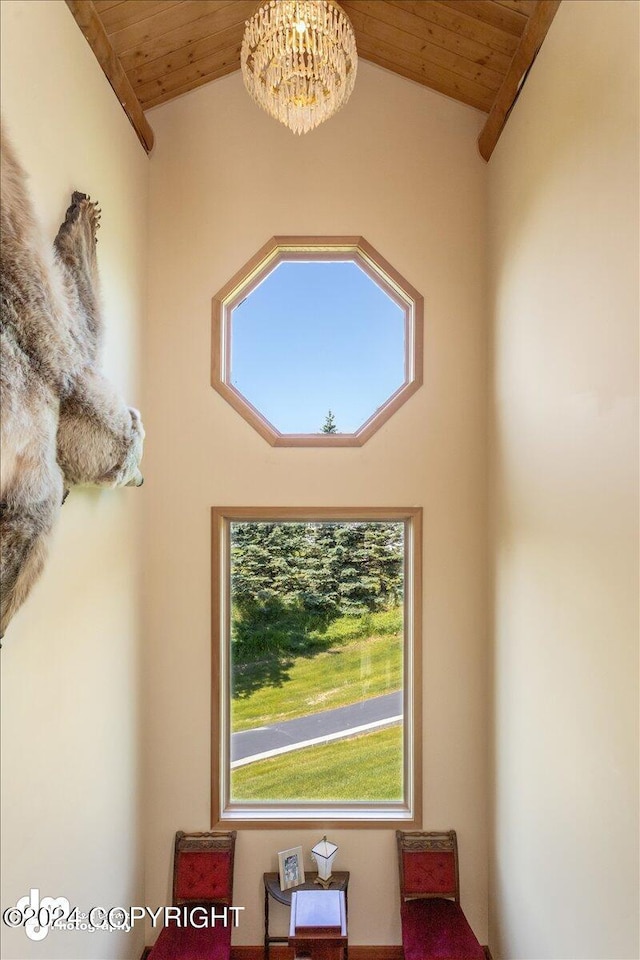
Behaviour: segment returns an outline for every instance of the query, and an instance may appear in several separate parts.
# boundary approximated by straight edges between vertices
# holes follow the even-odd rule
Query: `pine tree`
[[[234,523],[232,527],[232,594],[236,605],[285,605],[328,616],[385,609],[401,603],[403,592],[403,525],[390,522],[281,522],[251,521]]]
[[[322,432],[326,434],[333,434],[337,433],[337,426],[334,414],[331,410],[329,410],[325,419],[325,421],[322,427]]]

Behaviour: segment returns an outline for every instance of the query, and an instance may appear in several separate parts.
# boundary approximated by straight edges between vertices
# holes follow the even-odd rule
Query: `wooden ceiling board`
[[[183,28],[181,36],[193,38],[200,35],[201,25],[196,22],[213,15],[226,7],[233,7],[233,0],[182,0],[182,2],[163,4],[162,8],[151,15],[143,18],[109,34],[110,40],[118,56],[148,44],[153,44]]]
[[[137,93],[140,86],[153,80],[160,80],[185,67],[210,57],[220,51],[241,43],[244,30],[244,21],[238,24],[233,24],[226,29],[179,48],[167,55],[151,60],[145,60],[138,65],[128,70],[128,75],[133,86]]]
[[[487,68],[493,76],[491,87],[499,86],[512,58],[499,53],[482,44],[449,30],[430,23],[412,12],[393,6],[385,0],[347,0],[342,4],[354,27],[357,39],[363,34],[390,42],[399,48],[423,53],[423,59],[437,61],[438,56],[446,56],[448,68],[465,76],[467,68]]]
[[[388,0],[389,5],[409,12],[429,23],[445,29],[489,48],[504,56],[509,63],[518,46],[518,39],[512,35],[465,14],[461,13],[433,0]]]
[[[211,11],[194,21],[184,24],[169,31],[146,39],[142,38],[138,44],[119,55],[124,69],[128,73],[143,63],[169,56],[176,51],[181,50],[200,39],[222,33],[228,26],[238,25],[243,32],[246,19],[255,8],[255,0],[234,0],[230,3],[225,1],[216,11]],[[238,56],[238,70],[241,63]]]
[[[122,1],[100,13],[99,4],[95,4],[106,32],[110,35],[144,19],[178,4],[179,0],[130,0]]]
[[[137,95],[144,107],[148,109],[151,104],[157,105],[179,95],[178,91],[183,92],[188,92],[190,83],[194,88],[208,82],[212,74],[219,76],[219,71],[226,67],[231,68],[226,72],[231,72],[237,68],[237,62],[240,55],[240,46],[242,38],[241,32],[238,42],[226,48],[218,49],[209,56],[171,72],[163,77],[140,85],[135,88]]]
[[[501,130],[560,0],[344,0],[342,4],[353,25],[360,57],[489,114],[480,150],[483,156],[489,155]],[[258,6],[258,0],[66,0],[147,150],[153,137],[142,112],[240,68],[240,52],[245,23]]]
[[[114,7],[122,5],[123,0],[95,0],[94,6],[99,14]]]
[[[420,81],[429,85],[429,78],[437,79],[445,88],[442,92],[469,102],[464,91],[472,98],[474,105],[488,111],[504,77],[495,71],[479,66],[472,61],[457,56],[444,48],[426,43],[417,37],[406,34],[374,18],[349,9],[348,13],[357,32],[357,44],[362,56],[367,59],[370,53],[379,50],[381,56],[390,61],[405,65],[412,61],[418,75],[424,74],[425,79]]]
[[[146,110],[170,101],[214,80],[219,79],[232,73],[237,72],[237,66],[233,63],[225,63],[226,58],[221,54],[222,65],[206,76],[183,85],[173,88],[167,93],[161,94],[147,102]]]
[[[342,5],[353,24],[356,35],[356,44],[360,33],[367,32],[367,26],[373,20],[385,25],[384,33],[389,37],[393,35],[396,39],[396,45],[403,49],[406,44],[419,45],[420,41],[431,45],[430,49],[424,48],[424,59],[428,60],[439,48],[446,51],[453,57],[495,70],[503,77],[512,58],[500,53],[481,43],[429,22],[409,11],[392,5],[385,0],[346,0]],[[356,28],[356,20],[361,26]]]
[[[523,13],[529,17],[535,9],[536,5],[536,0],[495,0],[498,4],[512,10]]]
[[[493,0],[440,0],[441,4],[464,15],[473,17],[477,20],[486,24],[497,28],[518,38],[522,35],[527,19],[527,15],[510,9]]]

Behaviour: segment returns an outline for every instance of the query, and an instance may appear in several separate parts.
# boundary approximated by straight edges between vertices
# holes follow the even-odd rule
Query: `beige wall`
[[[75,186],[100,198],[104,212],[99,251],[107,319],[106,368],[132,403],[140,403],[139,360],[145,361],[146,485],[142,491],[75,492],[64,507],[46,574],[8,632],[2,653],[3,908],[38,885],[43,895],[63,895],[82,906],[169,902],[171,842],[175,829],[209,825],[210,687],[209,507],[214,504],[421,505],[425,508],[424,589],[424,825],[457,827],[461,847],[463,907],[482,942],[487,942],[487,823],[491,822],[491,941],[496,959],[637,958],[637,416],[637,3],[564,3],[488,169],[475,154],[480,114],[364,63],[350,105],[309,137],[296,138],[253,106],[237,73],[150,113],[158,142],[150,165],[63,2],[5,2],[1,4],[3,110],[48,235],[53,237]],[[273,234],[362,234],[425,295],[426,337],[425,386],[360,450],[271,449],[209,386],[210,297]],[[341,845],[337,867],[351,869],[350,941],[355,944],[399,942],[393,832],[344,829],[331,835]],[[321,831],[242,831],[238,842],[236,904],[246,906],[236,943],[259,943],[262,936],[261,872],[276,867],[276,850],[302,842],[307,852]],[[485,206],[487,179],[490,200],[493,516],[495,554],[492,771],[487,777],[486,442]],[[40,945],[3,927],[4,960],[137,957],[142,933],[50,935]],[[145,303],[146,194],[151,169],[148,325],[141,359],[137,333]],[[137,584],[137,511],[146,503],[142,595]],[[144,653],[145,750],[141,742],[141,653],[138,642],[141,600],[147,644]],[[145,778],[146,883],[143,887],[139,803]]]
[[[2,650],[2,908],[38,887],[42,896],[65,896],[80,909],[141,902],[143,873],[140,831],[140,667],[136,525],[143,492],[135,490],[95,492],[75,490],[63,508],[45,575],[7,631]],[[104,212],[98,254],[103,283],[107,330],[105,367],[131,403],[139,404],[138,337],[145,296],[145,229],[148,162],[117,101],[63,2],[2,2],[2,107],[8,130],[31,179],[32,194],[47,236],[53,239],[75,187],[99,199]],[[54,932],[38,943],[1,925],[4,960],[140,957],[141,931],[134,934]]]
[[[421,505],[425,507],[424,640],[424,825],[457,828],[461,847],[463,904],[479,937],[486,943],[485,570],[485,391],[484,258],[486,169],[475,149],[481,114],[362,62],[353,98],[341,113],[307,137],[296,137],[253,105],[237,73],[149,113],[158,141],[151,159],[150,314],[145,347],[147,378],[144,404],[148,428],[144,605],[146,618],[147,780],[147,900],[152,903],[168,902],[172,836],[176,828],[203,829],[210,823],[210,506],[215,505]],[[425,296],[426,352],[424,387],[361,449],[272,449],[210,386],[210,303],[212,295],[274,234],[362,234]],[[350,869],[350,943],[399,943],[395,841],[392,831],[344,830],[331,835],[340,845],[337,868]],[[322,833],[318,831],[244,831],[238,841],[235,903],[247,907],[235,942],[258,944],[262,937],[261,872],[277,867],[276,851],[301,842],[307,851]]]
[[[638,254],[638,8],[637,2],[564,2],[489,166],[490,182],[491,297],[494,349],[493,457],[495,514],[494,798],[490,944],[496,959],[638,958],[638,867],[637,364]]]

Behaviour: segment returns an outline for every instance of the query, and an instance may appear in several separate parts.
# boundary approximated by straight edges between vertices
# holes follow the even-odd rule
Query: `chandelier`
[[[330,117],[346,103],[354,87],[357,65],[357,55],[353,29],[347,16],[335,0],[267,0],[247,22],[241,49],[241,67],[246,88],[256,102],[272,116],[298,134],[306,132]]]

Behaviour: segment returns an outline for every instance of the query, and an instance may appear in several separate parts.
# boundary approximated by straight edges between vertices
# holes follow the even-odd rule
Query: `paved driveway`
[[[249,762],[266,754],[285,752],[325,739],[337,739],[355,732],[365,732],[366,728],[373,729],[399,720],[402,715],[402,690],[394,693],[368,699],[351,705],[324,711],[265,727],[234,733],[231,738],[231,760],[233,765],[241,765],[238,761]]]

